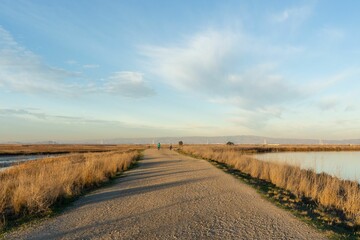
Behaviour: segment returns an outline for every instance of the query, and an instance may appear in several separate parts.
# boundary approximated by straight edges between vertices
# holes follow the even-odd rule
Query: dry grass
[[[24,163],[4,171],[0,172],[0,224],[2,219],[6,220],[18,218],[25,215],[40,214],[46,213],[54,204],[75,196],[80,194],[84,189],[92,187],[106,181],[110,178],[115,176],[119,172],[125,170],[139,157],[139,151],[114,151],[116,152],[72,154],[60,157],[48,158]]]
[[[281,188],[288,190],[300,198],[307,197],[312,199],[322,206],[329,209],[334,209],[343,213],[350,224],[360,225],[360,187],[357,182],[341,180],[326,174],[317,174],[311,170],[304,170],[297,167],[284,164],[260,161],[253,158],[240,152],[235,148],[225,146],[221,147],[217,146],[195,146],[185,146],[182,151],[199,157],[224,163],[240,171],[251,175],[252,177],[262,179],[270,182]]]
[[[310,152],[317,151],[315,152],[326,151],[328,152],[333,151],[360,151],[360,145],[329,145],[331,144],[323,145],[303,145],[285,144],[275,145],[269,144],[265,145],[259,144],[238,144],[240,145],[227,146],[226,145],[227,149],[231,149],[238,152],[245,153],[256,153],[279,152]],[[225,146],[223,145],[210,145],[213,150],[214,151],[223,151]],[[201,144],[196,144],[190,146],[204,147],[208,147],[209,145]]]
[[[69,153],[78,153],[95,152],[118,151],[124,151],[134,149],[142,149],[145,147],[142,145],[95,145],[73,144],[33,144],[29,145],[15,144],[0,144],[0,155],[8,155],[31,154],[46,154]]]

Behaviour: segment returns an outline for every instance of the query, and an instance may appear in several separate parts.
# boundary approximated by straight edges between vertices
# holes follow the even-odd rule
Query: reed
[[[139,151],[128,151],[130,152],[116,151],[118,152],[95,153],[73,154],[59,157],[47,158],[39,160],[30,161],[0,172],[0,222],[3,221],[0,225],[5,226],[5,221],[17,219],[27,215],[40,215],[50,211],[51,207],[55,204],[78,195],[85,189],[96,186],[114,176],[119,172],[126,170],[139,156]]]
[[[343,213],[348,221],[356,225],[360,225],[360,188],[359,183],[352,181],[342,180],[324,173],[318,174],[311,170],[305,170],[298,167],[285,164],[261,161],[236,150],[236,148],[230,148],[226,146],[222,147],[216,146],[211,147],[199,146],[186,146],[182,148],[183,152],[199,157],[227,164],[233,168],[257,178],[268,181],[281,188],[288,190],[300,198],[306,197],[312,199],[322,206],[329,209],[334,209]]]
[[[18,155],[22,154],[26,155],[31,154],[50,154],[73,153],[81,153],[96,152],[119,151],[125,151],[138,149],[142,149],[145,147],[142,145],[124,145],[126,144],[118,145],[113,145],[79,144],[0,144],[0,155]]]

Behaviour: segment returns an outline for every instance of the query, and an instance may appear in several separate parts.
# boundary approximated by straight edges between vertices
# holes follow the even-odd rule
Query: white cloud
[[[274,14],[271,16],[271,20],[276,23],[290,24],[291,27],[295,28],[299,26],[308,19],[311,15],[313,11],[313,7],[309,5],[305,5],[307,6],[302,6],[298,7],[288,8],[284,10],[279,13]]]
[[[110,76],[104,85],[104,91],[108,93],[121,95],[127,97],[139,98],[151,96],[155,94],[154,90],[147,86],[146,82],[143,78],[143,74],[136,72],[123,71],[125,72],[117,72]]]
[[[0,108],[0,118],[3,117],[14,117],[16,118],[37,121],[48,121],[66,123],[78,123],[83,124],[90,123],[97,124],[95,123],[103,124],[101,123],[110,124],[124,124],[123,122],[117,121],[106,120],[90,118],[80,117],[76,116],[56,115],[49,114],[42,111],[38,109],[34,110],[35,109],[16,109]]]
[[[345,112],[353,112],[357,110],[358,108],[352,103],[348,104],[345,106]]]
[[[153,124],[146,120],[142,121],[139,117],[133,118],[122,114],[121,119],[114,116],[110,119],[88,116],[60,115],[54,114],[40,109],[26,108],[11,109],[9,108],[0,108],[0,121],[10,121],[17,125],[22,126],[18,123],[29,123],[33,126],[40,126],[40,130],[44,126],[55,125],[64,131],[71,134],[66,138],[74,139],[74,131],[78,133],[80,131],[78,126],[84,126],[85,131],[80,139],[90,135],[91,136],[94,131],[97,132],[97,137],[103,135],[105,130],[114,137],[119,137],[118,133],[121,133],[121,137],[134,137],[134,130],[140,138],[145,136],[152,137],[160,134],[166,136],[182,133],[189,130],[185,124],[185,128],[180,125],[173,125],[157,123]],[[0,140],[7,141],[15,136],[21,136],[20,139],[24,139],[26,133],[34,131],[32,135],[37,136],[43,132],[31,129],[26,129],[25,134],[20,131],[16,131],[16,133],[11,133],[8,138],[2,134]],[[60,136],[65,132],[57,132],[56,136]],[[101,125],[101,129],[97,127]]]
[[[67,60],[66,63],[70,65],[74,65],[78,64],[78,62],[74,60],[70,59],[71,60]]]
[[[340,99],[336,96],[326,96],[328,97],[324,97],[319,101],[318,106],[322,111],[335,110],[338,105],[339,105],[340,101]]]
[[[251,108],[264,108],[276,104],[280,104],[291,100],[297,98],[301,95],[299,91],[280,74],[276,74],[276,64],[271,63],[263,64],[255,63],[251,66],[247,66],[247,59],[252,57],[249,53],[252,43],[248,42],[244,35],[228,31],[216,31],[212,30],[198,34],[179,45],[171,47],[145,47],[141,49],[142,53],[148,58],[148,66],[152,72],[156,75],[166,84],[170,85],[179,90],[206,97],[208,100],[231,104],[238,107],[250,109]],[[268,46],[262,46],[262,49],[268,49]],[[247,70],[243,70],[244,66],[244,62]]]
[[[46,114],[40,112],[34,111],[30,111],[26,109],[0,109],[0,116],[7,116],[24,117],[30,117],[38,119],[45,119],[47,118]]]
[[[66,70],[49,66],[43,63],[40,57],[39,57],[18,44],[8,32],[0,26],[0,84],[5,87],[11,90],[23,92],[50,92],[71,93],[71,85],[66,84],[66,81],[77,79],[79,77],[79,73],[66,71]]]
[[[169,48],[163,47],[149,46],[142,49],[142,53],[149,58],[151,71],[156,74],[161,76],[166,83],[180,89],[194,89],[199,88],[200,91],[205,88],[209,90],[213,89],[217,85],[221,84],[219,77],[223,73],[231,59],[231,52],[236,40],[236,36],[229,34],[222,35],[220,32],[213,31],[209,31],[203,34],[199,34],[191,38],[182,46],[168,47]]]
[[[238,101],[240,106],[244,108],[264,108],[271,106],[289,102],[302,96],[302,94],[298,88],[290,83],[282,76],[274,73],[274,70],[266,65],[259,65],[236,75],[231,75],[227,78],[230,83],[225,98],[231,101],[233,99]]]
[[[324,37],[328,40],[340,40],[344,38],[345,36],[345,32],[342,30],[338,28],[330,27],[324,27],[320,32],[320,36]]]
[[[304,7],[300,7],[290,8],[286,9],[279,13],[273,15],[273,20],[277,22],[282,22],[289,21],[293,19],[304,20],[309,16],[311,12],[311,8],[310,8],[307,6],[302,6]]]
[[[245,127],[249,129],[258,130],[256,131],[262,130],[267,128],[267,123],[272,119],[281,119],[284,111],[285,111],[285,109],[281,107],[273,106],[272,107],[268,107],[254,111],[250,109],[246,110],[240,110],[234,113],[232,117],[228,120],[231,122],[236,125],[240,125]]]
[[[146,84],[141,73],[129,72],[119,72],[112,75],[102,83],[98,83],[87,79],[81,73],[68,71],[63,69],[50,66],[44,63],[40,57],[18,44],[11,35],[11,34],[0,26],[0,87],[12,91],[31,93],[48,93],[60,95],[75,95],[97,93],[114,94],[127,97],[146,97],[154,95],[154,91],[149,87]],[[82,68],[98,68],[100,65],[88,64]],[[66,62],[71,65],[78,64],[73,59]]]
[[[81,67],[89,69],[94,68],[99,68],[100,66],[96,64],[86,64]]]
[[[217,105],[222,105],[228,108],[233,117],[227,118],[227,122],[237,127],[242,126],[249,130],[262,129],[273,120],[279,120],[289,108],[288,106],[306,97],[304,87],[289,80],[278,71],[281,61],[301,52],[303,48],[286,45],[281,46],[257,39],[238,31],[220,30],[209,30],[194,35],[176,44],[168,46],[148,46],[140,48],[140,53],[145,56],[146,67],[154,74],[155,78],[181,92],[202,98]]]
[[[358,76],[360,72],[357,68],[348,68],[339,72],[323,77],[319,78],[315,78],[310,81],[304,90],[307,94],[312,94],[312,95],[321,93],[321,92],[331,88],[337,87],[338,85],[343,83]]]

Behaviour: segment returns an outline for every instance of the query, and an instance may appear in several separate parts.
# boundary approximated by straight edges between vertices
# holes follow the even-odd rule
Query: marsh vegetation
[[[114,177],[121,172],[129,168],[140,156],[140,152],[135,149],[121,148],[117,151],[94,153],[75,153],[64,156],[53,158],[46,158],[23,163],[0,172],[0,230],[5,227],[7,222],[16,220],[26,216],[39,216],[48,214],[53,206],[66,202],[82,193],[85,190],[90,189],[103,183]]]

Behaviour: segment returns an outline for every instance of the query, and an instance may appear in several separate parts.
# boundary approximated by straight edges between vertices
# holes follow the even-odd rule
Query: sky
[[[25,141],[78,141],[92,139],[191,136],[255,135],[273,137],[331,139],[351,139],[360,137],[360,64],[360,16],[358,12],[360,1],[262,1],[258,0],[236,1],[199,0],[195,1],[140,0],[126,1],[96,0],[60,1],[36,0],[0,0],[0,142]]]

